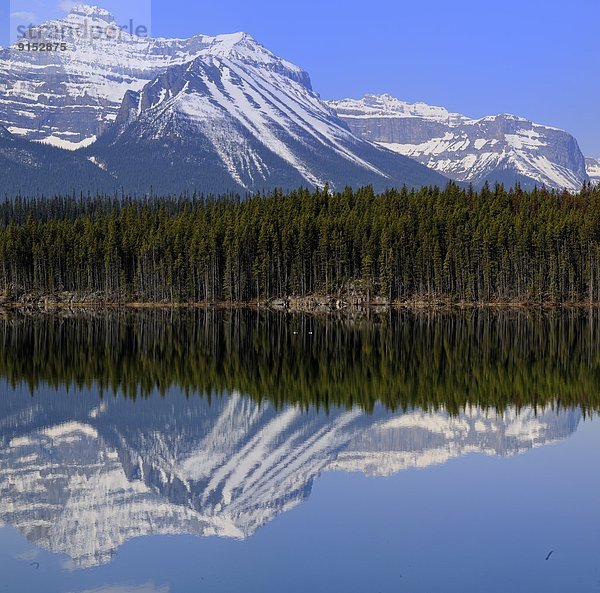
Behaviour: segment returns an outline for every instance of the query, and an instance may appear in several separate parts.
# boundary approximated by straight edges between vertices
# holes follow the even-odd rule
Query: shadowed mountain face
[[[85,188],[92,190],[112,191],[116,187],[114,178],[106,172],[79,154],[38,143],[28,141],[11,133],[0,125],[0,166],[1,176],[0,197],[21,195],[26,196],[44,195],[49,196],[57,194],[65,195],[80,191]]]
[[[131,538],[151,534],[189,534],[241,538],[249,537],[261,526],[308,498],[314,480],[325,471],[355,471],[382,476],[411,468],[422,468],[473,452],[495,455],[513,455],[571,435],[576,430],[582,414],[577,410],[557,412],[547,409],[510,409],[500,413],[471,408],[454,417],[445,411],[392,413],[378,407],[369,415],[357,409],[333,409],[328,413],[288,406],[278,410],[272,404],[259,404],[238,394],[211,399],[195,396],[188,399],[176,391],[141,401],[108,398],[100,401],[95,393],[42,390],[31,399],[25,392],[4,387],[0,407],[0,520],[17,528],[33,542],[49,550],[67,554],[78,568],[108,562],[122,543]]]

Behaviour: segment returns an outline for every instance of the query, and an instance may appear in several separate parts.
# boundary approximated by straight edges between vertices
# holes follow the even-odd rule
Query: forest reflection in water
[[[135,398],[176,387],[189,395],[213,396],[235,392],[277,405],[296,404],[327,409],[332,406],[373,408],[378,402],[389,409],[446,409],[454,414],[469,404],[501,410],[507,407],[537,406],[580,407],[585,413],[600,408],[600,313],[596,310],[499,310],[479,309],[450,313],[392,311],[367,320],[265,312],[246,309],[230,310],[178,309],[102,311],[67,315],[11,313],[0,319],[0,376],[13,386],[24,382],[33,393],[41,385],[97,388],[102,394]]]

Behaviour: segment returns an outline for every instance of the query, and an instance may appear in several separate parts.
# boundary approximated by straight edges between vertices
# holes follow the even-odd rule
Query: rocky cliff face
[[[94,394],[78,393],[76,398],[59,393],[31,398],[24,393],[11,393],[3,397],[0,445],[0,521],[13,525],[39,546],[69,555],[76,566],[89,566],[109,561],[123,541],[142,535],[185,533],[240,538],[251,536],[258,528],[309,497],[313,481],[325,470],[359,471],[371,475],[388,475],[407,468],[426,467],[467,453],[480,452],[491,455],[512,455],[571,435],[582,417],[578,411],[556,413],[550,410],[497,413],[475,409],[453,417],[443,411],[428,413],[418,410],[396,415],[377,409],[372,416],[358,411],[333,410],[328,414],[291,407],[278,411],[269,405],[261,406],[237,394],[211,402],[196,396],[188,400],[177,394],[136,403],[114,399],[99,401]]]
[[[366,95],[362,100],[329,101],[330,105],[357,136],[372,141],[411,158],[455,180],[481,185],[486,181],[513,184],[518,181],[525,187],[540,186],[577,191],[587,179],[585,159],[576,141],[570,134],[558,129],[534,123],[523,118],[505,114],[474,119],[421,103],[413,104],[403,102],[388,95]]]

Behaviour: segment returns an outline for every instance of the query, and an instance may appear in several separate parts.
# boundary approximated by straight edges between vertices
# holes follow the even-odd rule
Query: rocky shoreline
[[[39,310],[79,309],[160,308],[178,309],[185,308],[206,308],[223,309],[246,308],[262,309],[286,312],[331,313],[366,311],[382,311],[395,308],[428,309],[442,310],[447,309],[491,308],[568,308],[600,307],[600,302],[502,301],[460,301],[449,298],[423,298],[400,301],[391,301],[381,297],[368,297],[364,295],[318,295],[281,297],[258,301],[239,302],[235,301],[194,302],[182,301],[161,301],[147,302],[133,297],[129,298],[101,293],[92,293],[59,292],[50,294],[34,293],[25,293],[6,295],[0,295],[0,309],[9,310],[20,310],[24,309]]]

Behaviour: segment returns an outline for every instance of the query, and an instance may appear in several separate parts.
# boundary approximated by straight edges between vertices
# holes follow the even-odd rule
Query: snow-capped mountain
[[[481,185],[486,181],[513,184],[518,181],[523,187],[544,186],[577,191],[587,179],[585,159],[575,139],[570,134],[555,128],[534,123],[523,118],[505,114],[475,119],[422,103],[410,104],[387,95],[367,95],[361,99],[350,99],[328,102],[331,106],[357,136],[377,143],[399,153],[410,157],[455,180]]]
[[[272,53],[247,34],[241,33],[212,37],[201,35],[186,40],[137,37],[124,31],[119,35],[80,36],[78,30],[102,30],[117,25],[109,12],[95,7],[78,6],[64,20],[47,22],[33,29],[29,36],[49,42],[65,42],[66,51],[38,52],[19,51],[15,45],[0,52],[0,122],[13,134],[67,148],[87,148],[84,156],[117,179],[117,186],[132,191],[180,192],[186,189],[219,192],[331,184],[337,187],[372,184],[379,189],[405,184],[412,186],[446,183],[446,178],[407,158],[356,137],[312,89],[308,73]]]
[[[186,64],[170,67],[151,81],[138,93],[128,92],[113,127],[88,150],[109,171],[119,178],[133,177],[135,187],[152,186],[159,192],[174,186],[178,180],[188,189],[201,186],[210,190],[255,190],[275,185],[289,188],[329,183],[337,187],[371,184],[380,188],[406,184],[416,186],[432,183],[444,183],[445,179],[411,160],[356,138],[294,71],[281,68],[266,68],[252,56],[258,44],[246,34],[233,38],[231,53],[221,56],[202,56]],[[161,154],[162,166],[154,166],[157,154]]]
[[[587,173],[592,183],[596,184],[600,183],[600,159],[596,158],[586,158],[586,165]]]
[[[49,21],[33,28],[26,38],[66,44],[66,51],[37,52],[18,50],[18,42],[0,52],[0,123],[14,133],[31,140],[39,140],[65,148],[75,149],[91,144],[115,119],[126,90],[139,90],[151,79],[170,65],[185,63],[201,55],[222,56],[237,52],[233,47],[239,36],[234,35],[210,36],[200,35],[187,39],[158,39],[137,36],[122,30],[117,37],[110,31],[118,26],[113,16],[103,8],[81,5],[73,8],[64,19]],[[278,58],[257,45],[249,58],[269,69],[279,69],[310,86],[308,76],[298,68]],[[94,36],[89,33],[94,28],[102,32]]]
[[[34,543],[52,551],[66,553],[76,566],[89,566],[109,561],[123,542],[134,537],[153,534],[190,534],[245,538],[278,515],[308,498],[314,480],[324,471],[359,471],[371,475],[386,475],[409,468],[426,467],[473,451],[493,455],[512,455],[570,435],[576,430],[581,417],[580,411],[508,410],[503,414],[476,408],[454,417],[442,411],[428,413],[418,410],[405,413],[389,413],[379,409],[369,416],[359,410],[305,411],[293,406],[279,410],[236,395],[211,401],[200,397],[185,398],[175,393],[138,403],[110,398],[100,401],[94,393],[77,393],[77,397],[58,392],[35,396],[15,392],[3,394],[0,427],[0,521],[14,526]]]

